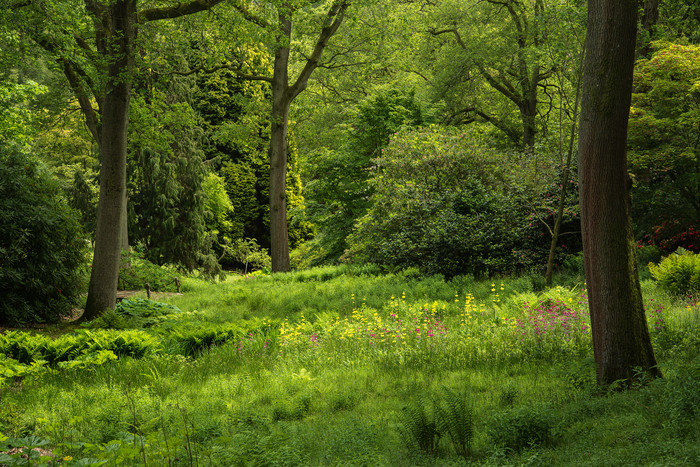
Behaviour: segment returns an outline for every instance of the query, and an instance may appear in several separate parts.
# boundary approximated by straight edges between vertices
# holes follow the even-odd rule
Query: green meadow
[[[373,267],[338,266],[274,275],[230,276],[219,284],[185,278],[180,295],[159,296],[158,302],[145,299],[145,293],[124,301],[113,311],[86,325],[62,324],[29,331],[10,331],[0,335],[1,402],[2,465],[284,466],[311,465],[534,465],[611,466],[646,465],[691,466],[700,464],[700,306],[695,298],[675,299],[660,291],[652,281],[642,282],[649,326],[664,379],[642,381],[633,390],[599,389],[596,385],[584,282],[578,278],[560,277],[555,287],[539,290],[539,281],[529,277],[479,281],[464,275],[447,281],[440,276],[423,277],[414,269],[388,275]],[[23,456],[12,446],[25,446]]]

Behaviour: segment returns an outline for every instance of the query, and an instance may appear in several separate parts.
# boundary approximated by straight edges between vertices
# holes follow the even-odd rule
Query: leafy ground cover
[[[192,279],[183,280],[183,294],[162,299],[166,304],[136,298],[124,301],[113,313],[57,338],[17,331],[1,335],[0,431],[5,439],[0,464],[11,465],[103,465],[699,465],[700,456],[700,304],[692,298],[673,298],[657,289],[653,282],[643,283],[649,323],[664,378],[625,392],[601,391],[595,385],[584,284],[562,278],[554,288],[535,293],[530,277],[477,282],[470,277],[421,277],[413,270],[381,275],[374,267],[354,268],[340,266],[269,276],[231,277],[217,285]]]

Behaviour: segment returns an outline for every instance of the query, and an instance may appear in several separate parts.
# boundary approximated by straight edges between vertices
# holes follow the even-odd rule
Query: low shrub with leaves
[[[428,454],[433,454],[437,451],[441,435],[438,426],[435,406],[435,402],[429,404],[420,399],[419,400],[404,407],[402,412],[399,429],[399,433],[407,448],[412,449],[416,448]]]
[[[466,458],[471,454],[472,444],[474,434],[473,421],[473,408],[466,394],[461,394],[443,385],[442,392],[442,397],[438,402],[436,406],[436,413],[438,429],[445,436],[449,438],[454,449],[455,453]]]
[[[3,358],[0,362],[0,372],[13,377],[23,376],[26,371],[22,368],[47,365],[51,367],[61,366],[61,363],[81,359],[85,363],[90,361],[94,363],[101,364],[109,360],[107,351],[117,356],[128,356],[139,358],[152,353],[158,353],[161,349],[161,342],[159,338],[142,330],[112,330],[108,329],[94,330],[83,329],[71,334],[54,339],[41,335],[35,335],[21,331],[13,331],[0,335],[0,354]]]
[[[473,422],[473,409],[466,395],[443,386],[440,395],[435,397],[429,402],[423,397],[404,407],[400,417],[399,433],[407,448],[412,450],[416,448],[428,454],[436,454],[441,439],[448,438],[452,447],[457,455],[467,458],[471,453],[474,433]]]
[[[659,284],[664,289],[676,296],[682,296],[700,293],[700,254],[679,248],[676,252],[666,257],[657,265],[650,263],[648,266],[652,276]]]

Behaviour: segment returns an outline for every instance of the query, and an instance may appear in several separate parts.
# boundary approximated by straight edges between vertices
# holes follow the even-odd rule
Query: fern
[[[468,401],[466,395],[455,392],[443,386],[443,395],[440,403],[436,406],[437,424],[440,433],[447,435],[450,439],[453,447],[457,454],[466,458],[471,454],[471,447],[473,436],[473,410],[471,405]]]
[[[680,247],[676,252],[663,259],[658,266],[650,262],[648,268],[654,278],[662,288],[677,296],[681,296],[700,292],[700,255],[684,249]]]
[[[435,409],[436,405],[433,404],[432,416],[424,405],[422,400],[418,400],[416,403],[404,407],[402,414],[401,425],[399,428],[399,433],[406,446],[410,449],[417,448],[429,454],[434,454],[437,450],[441,436],[437,427]]]

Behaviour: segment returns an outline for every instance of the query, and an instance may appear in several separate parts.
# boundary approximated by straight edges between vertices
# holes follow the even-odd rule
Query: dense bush
[[[540,186],[536,183],[526,184],[522,173],[517,174],[517,160],[510,167],[508,157],[487,147],[482,137],[476,131],[464,132],[432,127],[428,129],[402,131],[395,135],[390,144],[375,161],[376,169],[370,183],[374,191],[371,209],[357,222],[355,230],[348,239],[349,250],[345,258],[362,262],[370,261],[394,267],[418,267],[423,273],[443,275],[447,277],[465,274],[480,276],[509,273],[545,265],[550,239],[543,225],[553,223],[556,194],[561,187],[556,183]],[[569,207],[575,202],[570,198],[565,219],[566,227],[577,232],[578,214]],[[571,242],[569,252],[575,253],[581,247],[576,236],[570,236],[565,242]]]
[[[69,314],[73,306],[79,301],[85,283],[87,242],[81,231],[76,212],[69,207],[58,184],[43,165],[17,148],[0,145],[0,298],[0,323],[12,325],[41,322],[54,322]]]
[[[532,406],[524,406],[495,414],[489,422],[487,431],[494,445],[504,449],[509,452],[518,452],[526,448],[543,445],[552,441],[553,435],[553,427],[549,411],[546,407]]]
[[[404,127],[418,127],[426,124],[430,119],[412,93],[405,94],[395,90],[391,90],[370,97],[358,106],[357,113],[350,124],[342,146],[336,150],[322,148],[314,151],[311,157],[313,164],[309,182],[306,188],[308,193],[308,214],[319,229],[305,254],[311,265],[336,262],[348,247],[346,239],[351,232],[357,219],[365,214],[371,205],[370,198],[374,189],[366,182],[370,178],[373,161],[388,144],[391,136]]]

